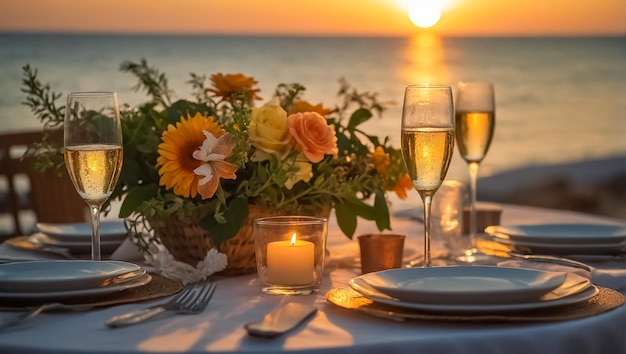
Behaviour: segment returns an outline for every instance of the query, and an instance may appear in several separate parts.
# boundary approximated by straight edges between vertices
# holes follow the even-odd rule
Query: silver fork
[[[183,314],[196,314],[201,312],[205,309],[212,297],[216,288],[216,284],[212,282],[203,282],[201,287],[196,287],[202,282],[195,282],[187,285],[182,292],[181,292],[167,302],[157,305],[113,317],[104,323],[110,328],[118,327],[122,327],[142,322],[167,311]]]

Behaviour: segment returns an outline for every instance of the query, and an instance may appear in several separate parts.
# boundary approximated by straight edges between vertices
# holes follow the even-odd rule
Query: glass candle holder
[[[255,251],[258,275],[262,292],[270,294],[293,295],[307,295],[319,292],[323,271],[327,233],[327,219],[320,217],[296,216],[277,216],[258,218],[254,222]]]

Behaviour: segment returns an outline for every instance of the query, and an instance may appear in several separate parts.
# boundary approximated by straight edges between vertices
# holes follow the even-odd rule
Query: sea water
[[[23,103],[26,95],[20,91],[23,65],[27,64],[38,70],[39,79],[64,95],[58,104],[64,104],[65,96],[70,91],[117,91],[121,103],[138,104],[147,98],[142,92],[134,92],[135,78],[118,70],[121,62],[145,60],[168,76],[170,86],[179,98],[191,98],[191,88],[187,83],[191,73],[210,76],[215,73],[242,73],[257,79],[263,101],[270,100],[276,84],[298,82],[307,88],[304,98],[315,104],[321,102],[327,107],[335,106],[339,79],[344,78],[362,91],[377,92],[380,101],[389,102],[389,107],[380,118],[376,117],[365,126],[370,133],[390,135],[399,148],[401,104],[405,85],[417,83],[449,84],[454,87],[459,80],[492,81],[496,89],[496,127],[493,142],[478,174],[483,176],[533,165],[566,163],[626,155],[626,37],[560,38],[441,38],[426,34],[407,38],[173,36],[141,35],[29,34],[0,34],[0,132],[39,129],[41,124]],[[456,151],[447,178],[467,180],[467,166]]]

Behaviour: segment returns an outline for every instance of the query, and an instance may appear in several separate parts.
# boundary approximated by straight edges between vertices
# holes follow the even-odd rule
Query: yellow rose
[[[292,189],[294,185],[300,181],[302,181],[306,183],[310,181],[313,176],[312,168],[312,164],[304,160],[300,160],[293,163],[300,168],[290,179],[286,181],[285,186],[288,190]]]
[[[249,138],[251,143],[257,150],[251,158],[254,161],[268,160],[271,154],[281,159],[289,152],[292,139],[289,133],[289,129],[287,121],[287,113],[280,105],[277,97],[259,108],[253,108],[250,119],[250,124],[248,128]]]

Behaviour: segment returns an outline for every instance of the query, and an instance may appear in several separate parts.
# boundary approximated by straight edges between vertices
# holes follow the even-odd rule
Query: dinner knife
[[[247,323],[244,327],[250,335],[269,338],[278,336],[291,330],[307,319],[312,317],[317,311],[317,308],[311,304],[292,300],[287,296],[269,313],[260,321]]]

